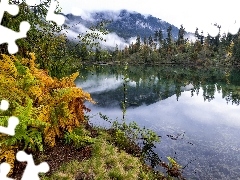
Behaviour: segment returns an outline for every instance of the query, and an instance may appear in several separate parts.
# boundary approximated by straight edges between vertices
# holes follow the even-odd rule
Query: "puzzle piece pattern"
[[[10,54],[13,54],[17,52],[18,51],[18,47],[15,42],[17,39],[24,38],[27,36],[27,32],[28,32],[30,28],[30,24],[28,22],[24,21],[20,23],[20,32],[16,32],[8,28],[1,25],[0,26],[0,44],[7,43],[8,43],[8,50]],[[14,16],[18,14],[19,10],[19,7],[16,5],[11,5],[8,0],[2,0],[0,3],[0,22],[1,22],[5,11]]]
[[[4,127],[0,126],[0,133],[2,133],[13,136],[14,134],[15,136],[15,129],[17,125],[19,122],[18,118],[13,116],[9,118],[8,123],[8,127]],[[12,180],[12,178],[8,178],[7,175],[8,174],[10,170],[10,166],[9,164],[4,162],[5,163],[0,164],[0,180]],[[0,110],[5,111],[9,108],[9,105],[8,101],[4,100],[2,100],[0,106]]]
[[[13,136],[15,135],[15,129],[16,127],[19,123],[19,119],[16,117],[13,116],[9,118],[8,123],[8,127],[4,127],[0,126],[0,133],[2,133]]]
[[[15,129],[16,127],[19,123],[19,119],[17,117],[13,116],[11,116],[8,121],[8,127],[4,127],[0,126],[0,133],[2,133],[13,136],[15,135]],[[9,105],[8,101],[4,100],[1,101],[0,109],[4,111],[8,109]]]
[[[0,3],[0,44],[8,43],[8,50],[10,54],[17,53],[18,47],[15,41],[18,39],[25,38],[27,37],[27,33],[30,29],[30,25],[28,22],[24,21],[20,23],[20,32],[16,32],[8,28],[1,25],[2,19],[5,12],[7,12],[13,16],[17,15],[19,12],[19,8],[17,5],[9,4],[9,0],[1,0]],[[19,151],[16,157],[18,161],[27,161],[27,166],[22,177],[22,180],[26,180],[30,179],[35,180],[39,180],[38,172],[45,172],[49,171],[49,166],[46,162],[42,162],[40,165],[36,166],[34,163],[32,155],[27,155],[24,151]],[[46,18],[47,21],[55,21],[59,26],[63,24],[65,20],[64,16],[55,14],[54,12],[58,2],[52,0]],[[8,127],[4,127],[0,126],[0,133],[2,133],[13,136],[15,135],[15,129],[19,122],[17,117],[11,116],[8,121]],[[2,163],[0,166],[0,180],[11,180],[13,179],[6,177],[10,170],[10,165],[7,163]],[[9,105],[8,101],[2,99],[0,106],[0,110],[4,111],[8,109]],[[34,0],[27,0],[27,5],[34,5],[36,4]]]
[[[64,23],[65,19],[63,15],[57,14],[54,13],[55,10],[57,6],[57,2],[54,0],[52,0],[49,8],[48,11],[46,18],[47,21],[52,21],[56,22],[58,26],[60,26]],[[40,4],[40,1],[38,0],[38,2],[35,1],[37,0],[26,0],[26,3],[30,6],[32,6]]]
[[[21,162],[27,161],[27,165],[24,172],[22,177],[21,180],[38,180],[40,179],[38,175],[38,173],[42,172],[45,173],[49,171],[49,165],[45,162],[43,162],[36,166],[33,160],[33,158],[31,154],[29,155],[27,154],[23,151],[19,151],[16,156],[17,160]]]
[[[40,180],[39,176],[38,175],[40,172],[45,173],[49,171],[49,165],[45,162],[40,163],[39,165],[35,165],[33,158],[31,154],[29,155],[23,151],[19,151],[16,156],[17,160],[21,162],[27,162],[27,165],[24,172],[22,177],[21,180]],[[8,174],[10,170],[10,166],[9,164],[4,162],[5,163],[0,164],[0,180],[13,180],[12,178],[8,178],[7,175]]]
[[[237,34],[239,29],[240,25],[237,21],[233,22],[229,22],[228,27],[228,32],[232,34],[232,35]],[[219,31],[217,27],[212,23],[210,24],[209,24],[208,28],[208,32],[207,32],[210,36],[215,37],[218,35]]]
[[[16,32],[8,28],[1,25],[0,26],[0,44],[7,43],[8,43],[8,51],[10,54],[14,54],[18,52],[18,47],[15,41],[22,38],[26,38],[27,37],[27,33],[30,29],[30,24],[26,21],[24,21],[20,23],[20,32]],[[12,15],[14,16],[18,14],[19,10],[19,8],[17,5],[9,4],[9,0],[1,0],[0,3],[0,23],[1,23],[4,13],[7,12]],[[56,14],[54,13],[55,9],[57,6],[57,2],[53,0],[52,0],[50,6],[49,10],[47,14],[46,20],[49,21],[55,21],[59,26],[63,24],[65,20],[65,18],[61,15]],[[34,3],[29,0],[27,0],[27,3],[31,5]]]
[[[229,33],[233,34],[231,35],[237,34],[239,29],[240,25],[239,21],[235,21],[235,22],[230,24],[229,27],[228,32],[229,30]]]
[[[53,0],[52,0],[50,6],[50,7],[47,14],[46,19],[48,21],[55,21],[59,26],[63,24],[65,20],[64,16],[59,14],[55,14],[54,12],[57,6],[57,2]]]
[[[21,162],[26,161],[27,161],[27,165],[24,172],[22,177],[21,180],[30,180],[28,179],[34,180],[38,180],[40,179],[38,175],[39,172],[41,172],[45,173],[49,171],[49,165],[45,162],[43,162],[36,166],[34,163],[33,158],[31,154],[29,155],[27,154],[23,151],[19,151],[16,156],[16,159]],[[8,121],[8,128],[0,126],[0,133],[8,134],[9,135],[14,136],[15,134],[15,129],[16,127],[19,123],[19,121],[17,117],[11,116]],[[0,180],[13,180],[12,178],[8,178],[7,175],[9,173],[10,169],[11,168],[9,164],[4,162],[5,163],[0,164]],[[2,100],[0,106],[0,110],[6,111],[9,107],[9,105],[8,101],[4,100]]]
[[[9,173],[10,169],[11,168],[9,164],[4,162],[5,163],[0,164],[0,180],[14,180],[12,178],[8,178],[7,175]]]

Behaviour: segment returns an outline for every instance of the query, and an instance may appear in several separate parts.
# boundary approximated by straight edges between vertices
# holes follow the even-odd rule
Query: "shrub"
[[[0,133],[0,162],[6,161],[13,166],[15,158],[15,154],[17,150],[22,148],[30,151],[43,150],[44,145],[55,146],[57,138],[63,138],[65,133],[71,133],[76,128],[86,123],[84,115],[84,111],[90,111],[84,104],[85,100],[93,102],[89,93],[84,92],[81,88],[77,88],[74,82],[79,73],[75,73],[68,77],[60,79],[50,77],[46,71],[36,68],[34,53],[29,53],[29,58],[18,58],[14,56],[2,55],[0,62],[0,99],[7,99],[10,103],[10,108],[4,112],[0,112],[0,126],[7,126],[9,116],[15,116],[19,118],[20,122],[15,131],[16,136],[8,136]]]

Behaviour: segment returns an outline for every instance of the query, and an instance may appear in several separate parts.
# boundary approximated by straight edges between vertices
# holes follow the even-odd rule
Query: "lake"
[[[122,120],[122,102],[124,98],[123,84],[126,84],[127,109],[125,118],[127,122],[133,121],[137,122],[140,126],[144,126],[155,131],[161,137],[161,141],[157,146],[156,151],[165,162],[167,156],[174,157],[178,163],[184,167],[183,175],[189,179],[240,179],[240,109],[239,105],[240,101],[240,70],[223,68],[197,68],[169,66],[133,66],[129,65],[125,70],[123,66],[98,66],[85,66],[80,69],[80,76],[76,81],[77,86],[90,93],[92,98],[98,103],[94,105],[89,103],[86,104],[92,111],[88,114],[92,117],[91,122],[96,125],[110,127],[110,124],[99,117],[98,113],[100,112],[112,119]]]

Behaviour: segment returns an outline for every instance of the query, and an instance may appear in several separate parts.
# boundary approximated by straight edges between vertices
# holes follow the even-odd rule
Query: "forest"
[[[88,122],[88,117],[84,113],[91,110],[84,105],[86,101],[95,103],[90,94],[77,87],[74,82],[79,75],[79,70],[86,64],[120,64],[124,65],[122,72],[129,68],[128,78],[137,80],[138,77],[134,76],[134,72],[139,70],[127,64],[136,65],[141,64],[159,66],[163,64],[203,67],[235,67],[240,65],[240,31],[236,34],[221,34],[221,25],[216,25],[220,32],[215,38],[209,35],[205,37],[196,29],[195,35],[197,40],[193,42],[184,38],[185,28],[181,26],[177,40],[173,39],[170,25],[167,30],[168,36],[164,39],[162,35],[162,30],[158,30],[151,37],[141,37],[137,35],[136,41],[123,49],[119,49],[117,44],[114,50],[106,50],[101,47],[101,41],[105,40],[102,35],[109,33],[104,27],[107,22],[103,22],[92,28],[90,32],[77,36],[78,42],[69,41],[66,34],[60,32],[69,28],[65,25],[59,27],[53,22],[49,22],[45,20],[50,0],[46,0],[35,6],[28,6],[25,2],[21,3],[16,0],[10,0],[10,3],[19,5],[20,11],[18,15],[14,17],[7,13],[3,15],[2,25],[18,32],[20,22],[27,20],[31,26],[26,38],[16,40],[19,50],[15,55],[10,55],[7,48],[9,44],[0,44],[0,67],[1,84],[0,89],[0,100],[7,99],[10,103],[10,108],[6,111],[0,111],[0,126],[7,126],[8,118],[13,115],[19,118],[20,124],[16,127],[16,136],[0,135],[0,163],[7,162],[12,166],[9,176],[18,179],[26,165],[16,161],[15,155],[20,148],[35,155],[37,162],[48,161],[52,170],[46,175],[40,175],[44,179],[92,179],[96,178],[105,179],[185,179],[182,175],[181,167],[174,158],[168,157],[168,162],[163,162],[154,151],[155,143],[160,142],[160,137],[154,132],[148,129],[140,128],[137,124],[114,121],[110,129],[92,127]],[[168,78],[184,83],[186,74],[170,72]],[[227,86],[224,90],[226,98],[231,96],[235,104],[239,104],[239,94],[231,94]],[[59,151],[67,148],[73,154],[80,154],[81,157],[66,158],[67,155]],[[60,162],[55,162],[52,158],[58,153],[63,156]],[[72,173],[71,166],[80,168]],[[164,172],[153,169],[158,166],[162,168]],[[69,163],[62,166],[63,170],[58,171],[62,163]],[[210,93],[206,91],[206,96],[210,96],[214,88]],[[215,73],[216,77],[226,75]],[[126,110],[123,103],[123,115]],[[60,7],[55,11],[60,13]],[[192,75],[193,79],[200,77]],[[208,80],[207,75],[203,79]],[[60,174],[64,171],[66,175]],[[151,165],[146,164],[147,160]],[[106,116],[101,117],[106,120]]]

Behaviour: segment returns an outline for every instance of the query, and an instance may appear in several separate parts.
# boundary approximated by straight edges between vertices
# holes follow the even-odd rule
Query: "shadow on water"
[[[212,68],[206,69],[197,68],[175,67],[163,66],[165,67],[137,66],[129,66],[127,72],[128,82],[126,86],[127,92],[127,110],[126,119],[128,122],[133,121],[137,122],[141,127],[145,126],[157,132],[161,137],[161,143],[157,145],[156,150],[159,156],[163,158],[169,156],[175,158],[184,168],[184,176],[193,179],[237,179],[240,175],[238,167],[240,163],[240,141],[239,137],[240,123],[239,117],[240,81],[240,71],[235,69],[216,69]],[[122,107],[121,103],[124,97],[123,89],[124,77],[124,70],[122,66],[86,66],[79,70],[82,77],[76,80],[76,85],[89,92],[97,104],[95,105],[88,104],[92,114],[102,113],[113,119],[122,117]],[[110,126],[95,115],[93,123],[105,126]]]

